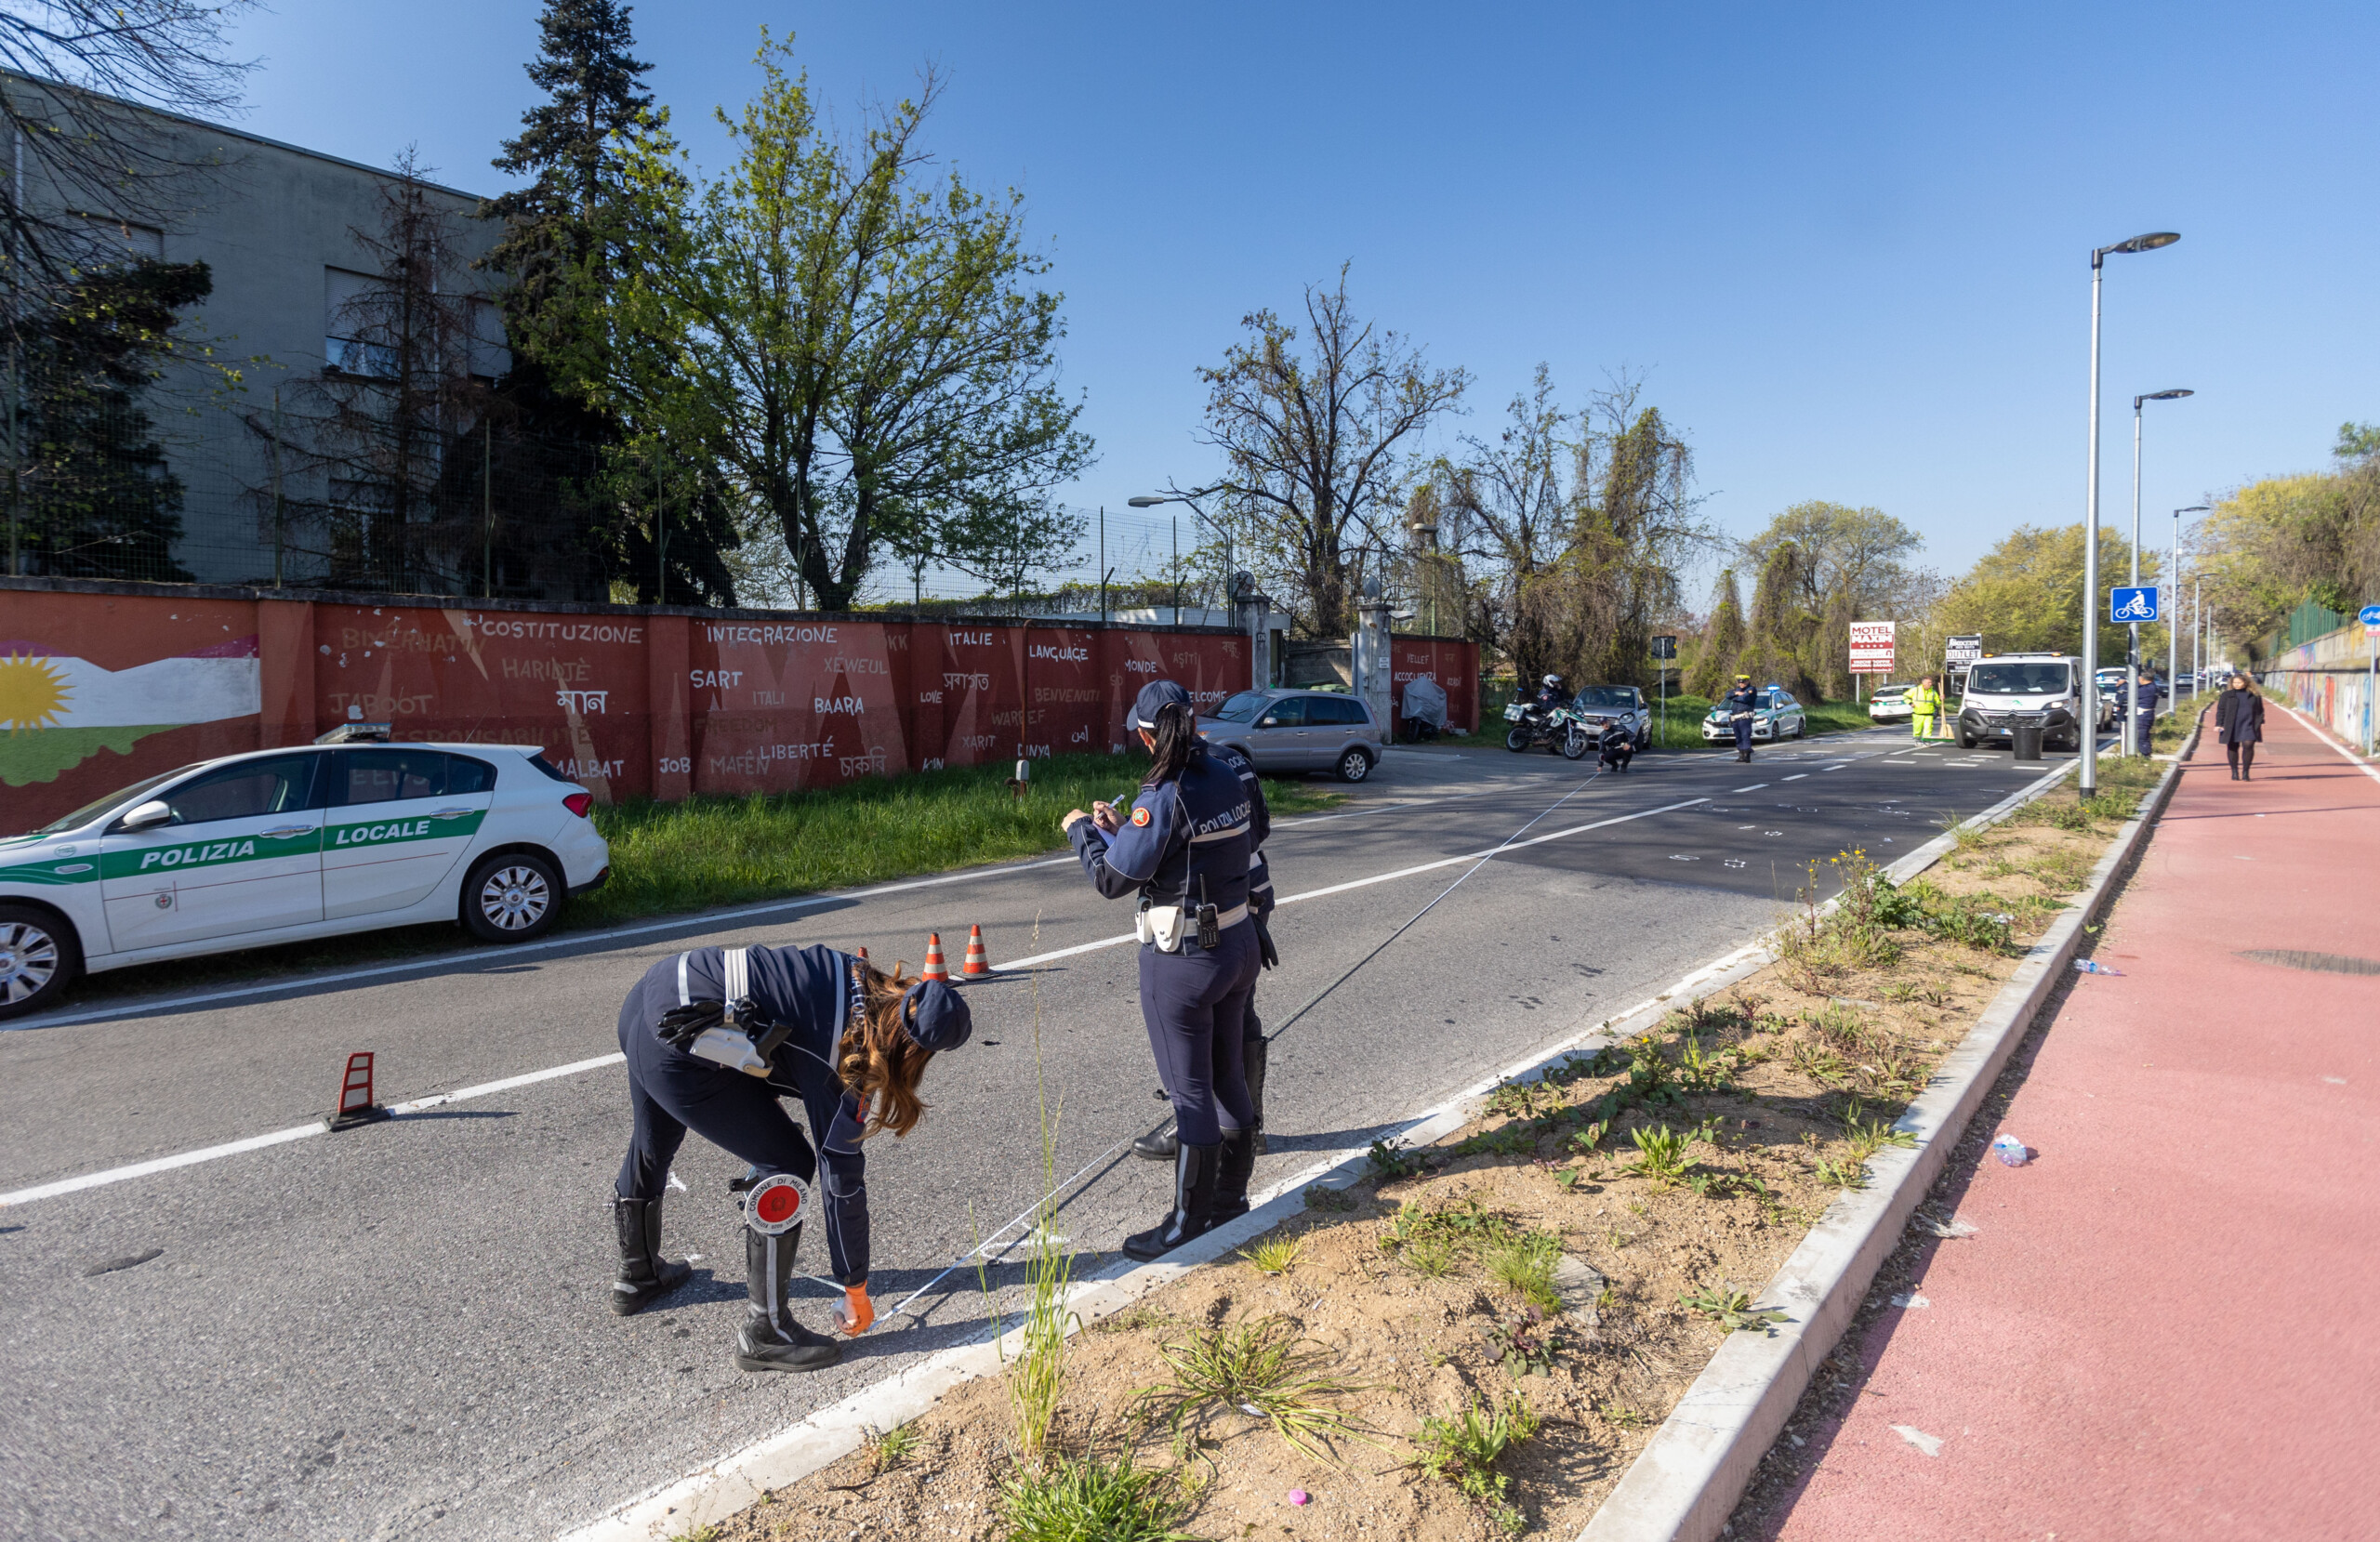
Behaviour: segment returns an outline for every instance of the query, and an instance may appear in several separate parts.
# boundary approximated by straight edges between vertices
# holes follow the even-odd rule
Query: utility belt
[[[1179,904],[1158,905],[1144,897],[1136,913],[1135,929],[1139,941],[1168,954],[1181,953],[1186,945],[1210,949],[1220,945],[1222,931],[1250,919],[1250,908],[1244,903],[1221,912],[1211,905],[1187,907]]]
[[[772,1072],[771,1055],[790,1035],[790,1025],[774,1022],[750,994],[747,948],[724,949],[722,974],[724,1001],[694,999],[690,988],[688,954],[677,959],[678,1006],[664,1014],[654,1032],[666,1042],[698,1058],[763,1079]]]

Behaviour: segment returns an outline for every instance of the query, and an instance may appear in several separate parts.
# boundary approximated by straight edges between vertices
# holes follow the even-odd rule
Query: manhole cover
[[[2258,949],[2241,951],[2236,956],[2257,961],[2296,969],[2353,975],[2380,976],[2380,960],[2300,950]]]

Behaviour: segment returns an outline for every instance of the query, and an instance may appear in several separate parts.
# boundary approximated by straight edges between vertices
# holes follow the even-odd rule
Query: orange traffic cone
[[[935,981],[947,982],[950,977],[937,933],[930,933],[929,942],[920,979],[924,981]]]
[[[962,966],[962,974],[968,976],[987,975],[991,972],[980,926],[971,926],[971,933]]]

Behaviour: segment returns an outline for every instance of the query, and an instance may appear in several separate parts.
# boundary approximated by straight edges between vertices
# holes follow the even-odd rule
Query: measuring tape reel
[[[755,1231],[769,1236],[781,1235],[800,1225],[805,1219],[809,1206],[809,1185],[791,1173],[778,1173],[757,1181],[742,1195],[746,1222]]]

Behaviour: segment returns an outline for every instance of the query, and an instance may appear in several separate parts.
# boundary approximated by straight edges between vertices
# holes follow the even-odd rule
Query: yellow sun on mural
[[[65,705],[69,692],[65,680],[47,659],[12,653],[0,659],[0,722],[12,733],[53,726]]]

